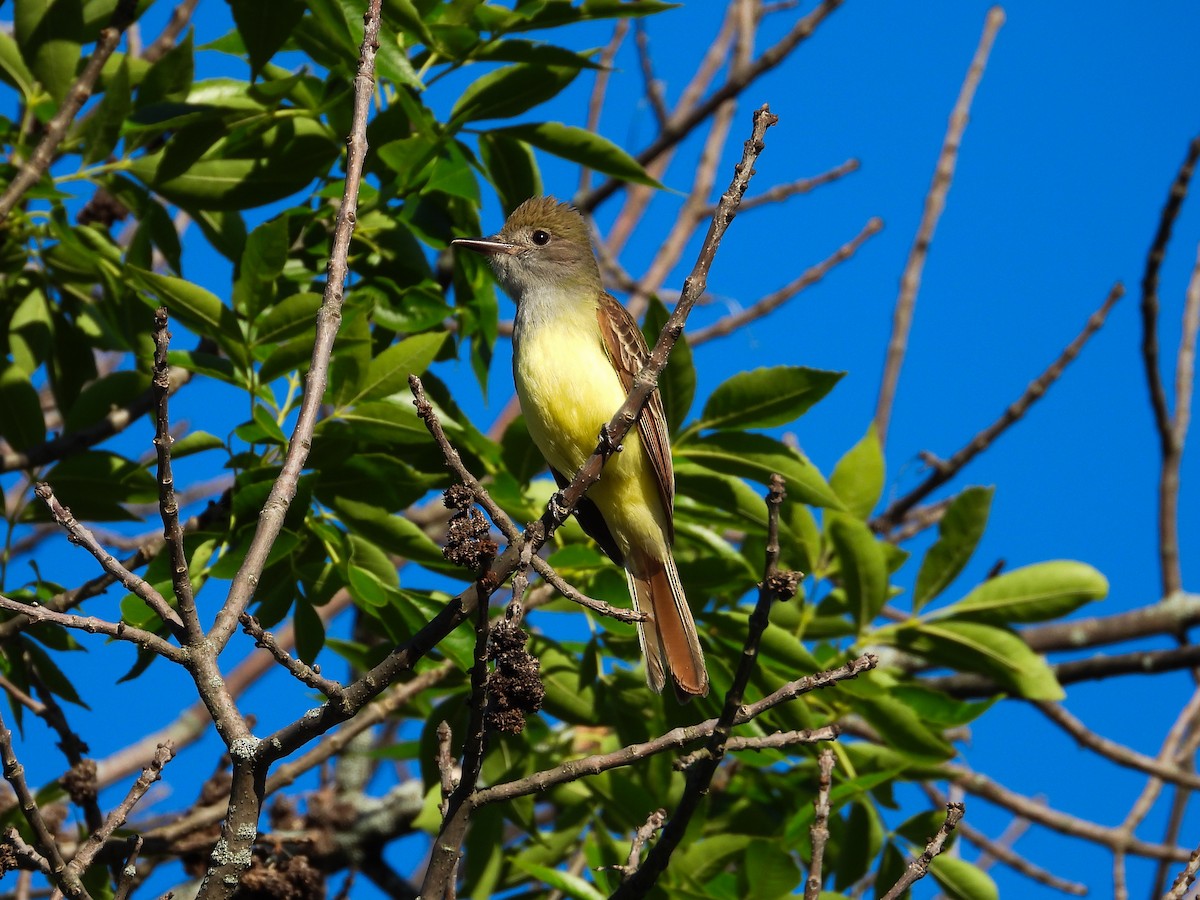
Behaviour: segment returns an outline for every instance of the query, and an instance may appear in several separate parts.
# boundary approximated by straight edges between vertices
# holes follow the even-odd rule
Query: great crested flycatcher
[[[623,402],[650,353],[635,320],[620,302],[604,291],[585,220],[573,208],[550,197],[534,197],[515,208],[498,234],[488,238],[453,240],[454,245],[486,255],[499,283],[518,305],[512,338],[515,389],[531,436],[561,488],[567,484],[595,449],[600,431]],[[625,568],[633,605],[648,615],[637,627],[651,689],[661,693],[669,673],[677,696],[707,695],[709,682],[696,628],[672,558],[674,478],[668,431],[660,395],[654,390],[636,428],[625,437],[622,450],[607,462],[602,477],[574,510],[579,523],[613,561]]]

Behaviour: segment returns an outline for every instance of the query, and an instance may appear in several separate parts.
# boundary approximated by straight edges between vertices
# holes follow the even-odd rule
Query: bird
[[[545,196],[530,198],[515,208],[495,236],[452,240],[453,246],[485,255],[500,286],[517,303],[513,331],[513,372],[517,397],[530,434],[560,488],[565,487],[593,452],[601,429],[623,403],[650,353],[635,319],[617,299],[605,291],[585,220],[574,207]],[[581,526],[609,558],[625,569],[633,607],[647,616],[637,624],[649,688],[660,694],[669,678],[679,701],[708,694],[709,680],[697,630],[672,554],[674,479],[668,427],[657,387],[646,404],[635,430],[626,435],[621,450],[609,459],[600,478],[573,510]]]

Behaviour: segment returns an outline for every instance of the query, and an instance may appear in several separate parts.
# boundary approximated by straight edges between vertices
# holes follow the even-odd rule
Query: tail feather
[[[669,673],[676,694],[682,702],[692,696],[706,696],[709,686],[707,672],[694,621],[680,582],[675,564],[669,555],[665,560],[654,559],[647,554],[636,554],[627,558],[627,576],[634,607],[648,614],[648,621],[638,623],[639,638],[647,666],[647,681],[652,690],[661,693]]]

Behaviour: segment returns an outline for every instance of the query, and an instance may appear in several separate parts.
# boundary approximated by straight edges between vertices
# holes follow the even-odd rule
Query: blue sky
[[[1094,564],[1111,580],[1110,599],[1084,613],[1116,613],[1158,599],[1154,496],[1159,461],[1139,353],[1138,282],[1166,191],[1190,139],[1200,130],[1200,69],[1194,64],[1200,6],[1178,2],[1151,5],[1013,2],[976,98],[947,207],[926,266],[888,442],[886,496],[898,496],[922,480],[921,449],[946,457],[997,416],[1078,332],[1116,279],[1130,291],[1066,375],[1022,422],[965,471],[955,485],[993,484],[997,487],[989,530],[958,588],[964,591],[1001,557],[1010,568],[1045,559],[1074,558]],[[708,289],[732,304],[749,304],[831,253],[877,215],[887,226],[855,258],[770,318],[696,352],[701,398],[736,370],[796,363],[849,372],[833,393],[792,429],[824,473],[862,435],[872,415],[895,296],[949,114],[979,36],[988,5],[975,2],[897,4],[849,0],[792,59],[746,92],[717,183],[724,186],[748,128],[750,109],[766,101],[781,120],[771,131],[751,192],[825,170],[855,156],[862,170],[812,194],[737,217],[711,273]],[[1143,781],[1083,753],[1031,709],[1013,702],[976,724],[967,760],[1018,792],[1044,796],[1052,806],[1111,825],[1119,825]],[[1193,685],[1181,673],[1151,680],[1130,677],[1071,688],[1067,707],[1101,733],[1152,755]],[[696,2],[648,21],[658,75],[674,100],[718,27],[721,4]],[[122,746],[125,729],[103,730],[116,710],[154,724],[169,721],[187,682],[160,664],[158,679],[133,693],[90,698],[96,713],[72,715],[98,756]],[[1173,367],[1183,296],[1200,236],[1200,199],[1185,205],[1163,271],[1160,334],[1164,364]],[[641,97],[641,77],[629,41],[618,58],[601,133],[634,151],[649,141],[654,122]],[[1111,890],[1109,854],[1035,827],[1017,846],[1034,860],[1104,896]],[[658,198],[622,261],[636,275],[643,271],[683,199],[666,193]],[[1194,459],[1185,458],[1180,522],[1185,586],[1191,585],[1198,507]],[[229,271],[191,234],[183,272],[224,298],[229,292]],[[539,116],[582,126],[591,84],[585,75]],[[487,424],[512,394],[505,354],[499,352],[488,403],[474,395],[467,408]],[[303,697],[263,687],[246,697],[269,721],[304,711]],[[73,550],[44,558],[40,565],[66,583],[95,573],[89,558]],[[188,389],[175,412],[220,435],[210,396]],[[205,3],[196,18],[198,45],[228,28],[226,4]],[[686,191],[699,147],[690,140],[664,179],[668,187]],[[124,669],[95,644],[78,670],[101,682]],[[994,836],[1010,817],[968,798],[968,821]],[[1001,868],[992,870],[1005,895],[1038,897],[1052,894]],[[576,185],[575,169],[546,162],[546,190],[568,197]],[[602,24],[568,33],[575,48],[602,46],[611,30]],[[759,51],[790,27],[795,11],[767,20]],[[464,79],[441,84],[430,102],[447,111]],[[54,777],[58,758],[24,759],[35,777]],[[1130,888],[1144,895],[1150,866],[1131,862]],[[441,372],[471,393],[466,362]],[[230,62],[202,53],[199,71],[225,72]],[[150,445],[144,427],[127,437],[129,453]],[[677,289],[694,257],[694,247],[666,285]],[[620,207],[610,200],[596,214],[603,231]],[[1158,814],[1138,834],[1156,840],[1163,826]],[[696,325],[721,315],[720,307],[698,310]],[[210,741],[187,757],[208,764]],[[1184,831],[1184,844],[1200,832],[1195,814]],[[485,209],[499,227],[494,201]]]

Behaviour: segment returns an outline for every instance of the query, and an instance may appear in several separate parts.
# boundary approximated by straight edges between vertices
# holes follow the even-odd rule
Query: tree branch
[[[952,112],[931,185],[925,199],[922,218],[901,279],[900,290],[894,310],[892,331],[888,346],[875,414],[875,425],[880,445],[885,447],[888,429],[900,373],[907,347],[908,336],[923,269],[953,177],[959,149],[969,118],[970,108],[982,77],[996,36],[1005,19],[1003,8],[997,6],[988,11],[981,37]]]
[[[948,803],[946,818],[936,834],[931,839],[920,856],[910,862],[903,876],[883,895],[882,900],[897,900],[918,880],[926,874],[933,859],[942,852],[946,841],[964,816],[964,806],[960,803]]]
[[[834,755],[831,749],[825,748],[818,757],[819,775],[818,790],[814,800],[814,819],[810,827],[811,853],[811,863],[808,876],[805,883],[804,900],[818,900],[824,879],[823,872],[823,862],[825,850],[829,837],[828,820],[830,812],[829,796],[834,765]]]
[[[1010,405],[998,419],[979,433],[966,445],[933,471],[931,475],[917,487],[891,504],[883,513],[870,523],[875,532],[884,533],[894,528],[908,511],[942,485],[948,482],[972,460],[991,445],[1005,430],[1019,420],[1062,374],[1065,369],[1079,354],[1092,335],[1102,327],[1111,309],[1124,293],[1124,287],[1118,282],[1110,291],[1100,308],[1090,316],[1084,328],[1051,365],[1030,383],[1020,398]]]
[[[0,595],[0,608],[18,614],[31,622],[48,622],[69,628],[81,630],[94,634],[103,634],[113,638],[130,642],[179,664],[183,664],[185,657],[184,652],[155,634],[120,622],[114,623],[94,617],[85,617],[67,613],[59,613],[42,606],[35,606],[19,602]]]

